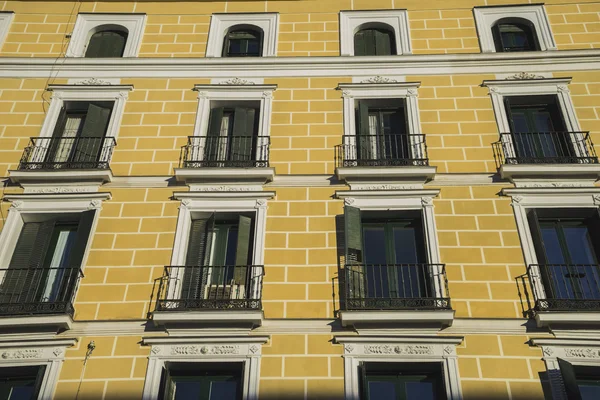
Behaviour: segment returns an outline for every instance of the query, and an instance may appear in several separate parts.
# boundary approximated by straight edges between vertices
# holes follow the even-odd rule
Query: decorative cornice
[[[75,85],[92,85],[96,86],[101,85],[111,85],[111,83],[110,82],[95,78],[90,78],[88,79],[76,82]]]
[[[255,85],[255,82],[254,82],[247,80],[236,77],[231,79],[220,82],[219,84],[224,85]]]
[[[362,81],[362,83],[370,83],[374,84],[383,83],[395,83],[399,81],[393,79],[380,76],[375,76],[370,78],[369,78]]]
[[[523,80],[540,79],[544,79],[545,77],[544,76],[536,75],[532,73],[524,72],[520,72],[518,73],[513,75],[506,78],[504,79],[509,80]]]

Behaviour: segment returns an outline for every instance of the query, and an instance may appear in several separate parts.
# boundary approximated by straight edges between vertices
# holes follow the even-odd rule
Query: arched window
[[[395,55],[397,54],[393,29],[389,29],[376,27],[377,28],[367,28],[358,30],[354,37],[354,55],[359,56]]]
[[[128,35],[127,32],[112,29],[110,30],[101,30],[93,34],[89,40],[85,55],[86,58],[122,57],[123,55]]]
[[[258,57],[262,56],[263,38],[263,31],[257,28],[233,27],[227,33],[224,41],[222,57]]]
[[[508,19],[502,19],[496,22],[492,28],[495,47],[497,52],[536,51],[540,49],[537,39],[535,28],[531,22],[525,19],[517,18],[510,18]]]

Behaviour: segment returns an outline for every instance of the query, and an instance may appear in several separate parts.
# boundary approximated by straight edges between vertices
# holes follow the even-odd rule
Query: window
[[[354,56],[361,56],[393,55],[397,54],[394,35],[392,27],[384,27],[380,28],[374,27],[372,28],[362,28],[355,33],[354,38]]]
[[[345,56],[373,56],[411,54],[411,48],[407,11],[395,9],[396,10],[354,11],[340,11],[340,55]]]
[[[3,276],[0,285],[0,313],[5,315],[15,313],[15,305],[21,305],[26,313],[72,313],[72,304],[76,287],[80,277],[83,258],[89,239],[91,229],[96,211],[88,211],[70,216],[58,217],[39,215],[27,216],[19,235],[7,269],[2,270]],[[49,303],[54,305],[51,307],[44,307]]]
[[[523,19],[501,19],[492,27],[492,31],[496,48],[496,52],[505,52],[534,51],[539,50],[535,28],[530,21]]]
[[[262,30],[249,28],[237,27],[232,27],[228,32],[224,41],[223,52],[222,57],[258,57],[262,56],[263,38],[263,34]]]
[[[446,399],[441,363],[408,363],[376,362],[364,362],[362,366],[364,385],[362,398],[366,400],[380,400],[384,399],[395,400],[410,400],[414,399],[425,400],[441,400]]]
[[[166,362],[163,378],[165,382],[165,387],[162,399],[167,400],[242,400],[242,387],[243,363],[178,363]]]
[[[206,53],[206,57],[264,57],[276,55],[278,23],[280,16],[276,13],[255,13],[241,14],[230,13],[226,14],[212,14]]]
[[[14,17],[14,13],[12,12],[0,12],[0,48],[1,48],[8,33],[10,29],[11,22]]]
[[[563,359],[558,358],[558,363],[562,377],[566,393],[568,399],[593,400],[600,398],[600,366],[590,366],[574,365]]]
[[[528,5],[498,6],[491,6],[475,7],[473,10],[482,53],[483,52],[545,51],[557,49],[550,27],[549,21],[543,5]]]
[[[86,59],[87,58],[123,57],[123,55],[128,35],[126,31],[112,30],[101,30],[94,33],[91,37],[87,46],[85,54]]]
[[[580,301],[600,299],[600,267],[598,262],[597,251],[600,247],[600,215],[598,209],[564,209],[529,209],[528,214],[528,220],[532,237],[539,269],[546,296],[551,301],[569,300],[574,306]]]
[[[66,54],[67,57],[83,57],[90,58],[113,57],[136,57],[139,53],[147,15],[133,13],[127,14],[79,13],[77,17]]]
[[[0,368],[0,398],[10,400],[33,400],[37,399],[39,394],[46,367],[44,366],[25,366],[27,367]]]

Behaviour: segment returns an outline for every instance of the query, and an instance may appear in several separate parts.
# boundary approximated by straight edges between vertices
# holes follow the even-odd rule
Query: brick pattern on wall
[[[546,5],[546,8],[555,40],[559,50],[590,48],[600,48],[600,3],[586,4]]]
[[[445,10],[411,11],[410,9],[408,14],[409,18],[410,32],[414,54],[459,53],[479,53],[479,44],[475,28],[473,15],[471,10],[467,9],[463,10]]]

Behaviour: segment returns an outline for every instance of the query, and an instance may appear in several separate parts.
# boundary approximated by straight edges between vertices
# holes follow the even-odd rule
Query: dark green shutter
[[[582,398],[577,382],[575,371],[572,364],[558,357],[558,363],[563,382],[567,396],[568,400],[582,400]]]
[[[354,39],[354,55],[357,56],[366,56],[367,54],[366,49],[365,34],[364,36],[365,31],[360,31],[355,34]]]
[[[48,257],[48,252],[56,223],[55,219],[50,221],[42,222],[39,228],[30,257],[29,265],[29,269],[26,280],[24,290],[28,293],[26,301],[34,302],[39,301],[44,292],[44,285],[47,271],[41,268],[48,267],[51,261]]]
[[[254,138],[254,131],[256,114],[256,110],[252,108],[235,108],[234,113],[232,145],[232,160],[241,160],[246,161],[251,160],[252,152],[252,142]]]
[[[375,137],[370,136],[369,115],[369,108],[366,102],[358,100],[357,129],[356,142],[357,160],[365,160],[372,159],[374,155],[372,150],[374,150],[372,144],[376,141]]]
[[[388,55],[392,55],[391,35],[389,31],[381,30],[376,30],[372,30],[374,38],[375,46],[375,55],[382,56]]]
[[[91,37],[86,50],[85,57],[89,58],[122,57],[123,55],[128,35],[126,32],[114,31],[101,31],[93,34]]]
[[[209,125],[207,133],[207,137],[203,140],[207,141],[204,145],[204,153],[205,159],[210,161],[214,161],[218,160],[219,156],[219,151],[220,145],[219,140],[224,140],[219,138],[221,135],[221,130],[224,114],[224,110],[223,106],[218,108],[214,108],[210,110],[210,114]]]
[[[498,22],[497,24],[493,25],[491,29],[494,43],[496,52],[504,52],[504,46],[500,32],[499,26]]]
[[[54,140],[50,140],[47,138],[38,138],[37,140],[40,146],[49,148],[48,149],[45,156],[45,161],[50,162],[56,160],[57,152],[61,147],[62,141],[58,139],[63,136],[67,119],[67,113],[64,107],[61,110],[53,131],[52,138]]]
[[[510,97],[504,97],[503,99],[505,107],[507,117],[509,124],[510,130],[511,132],[515,132],[514,122],[513,118],[511,105],[511,101]],[[509,133],[507,132],[499,132],[502,133]]]
[[[234,270],[234,280],[236,284],[245,284],[248,271],[249,259],[251,246],[252,232],[251,230],[252,226],[252,219],[246,216],[240,215],[238,225],[238,233],[235,264],[236,268]]]
[[[185,270],[182,282],[182,288],[181,299],[197,299],[202,298],[202,294],[207,281],[208,267],[210,256],[211,236],[214,229],[214,214],[208,218],[192,220],[185,263],[188,268]]]
[[[546,252],[544,244],[542,237],[541,228],[539,222],[539,218],[536,209],[530,209],[527,214],[527,217],[531,236],[534,246],[536,255],[537,263],[542,265],[547,264]]]
[[[411,141],[408,135],[408,128],[404,100],[402,106],[397,108],[391,116],[391,121],[392,137],[384,140],[389,142],[389,148],[387,148],[385,153],[388,158],[399,159],[409,159],[422,158],[426,155],[421,154],[422,150],[421,146],[414,146]],[[417,141],[421,139],[416,138]]]
[[[112,110],[109,108],[90,103],[87,112],[81,133],[80,138],[77,143],[73,161],[81,163],[91,163],[90,168],[93,168],[95,163],[99,160],[101,153],[106,132]]]
[[[346,205],[344,208],[345,228],[346,256],[346,264],[355,263],[361,263],[363,254],[362,237],[362,231],[361,212],[359,208]]]

